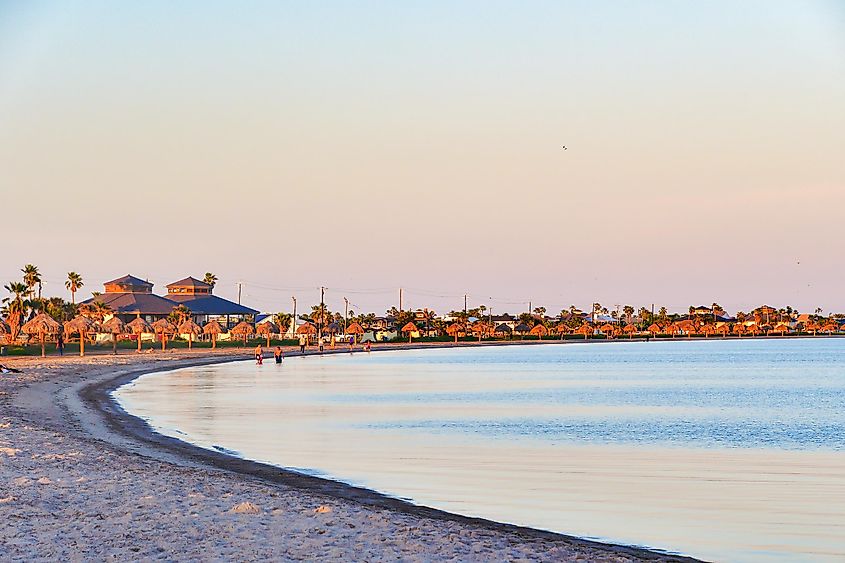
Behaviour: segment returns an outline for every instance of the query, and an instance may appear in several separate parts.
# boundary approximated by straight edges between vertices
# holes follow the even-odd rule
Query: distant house
[[[217,296],[213,295],[213,286],[190,276],[166,286],[168,291],[167,298],[175,303],[184,305],[190,309],[195,321],[203,323],[213,320],[217,320],[227,326],[245,320],[251,320],[260,312],[253,309]]]
[[[503,332],[498,329],[503,325],[507,327],[511,333],[518,323],[518,319],[507,313],[499,315],[493,315],[491,320],[496,329],[497,332]]]
[[[139,316],[144,318],[149,323],[169,315],[176,304],[170,300],[152,293],[153,284],[149,282],[128,274],[117,279],[105,282],[104,287],[105,293],[97,295],[82,303],[100,302],[106,304],[123,322],[128,322]]]

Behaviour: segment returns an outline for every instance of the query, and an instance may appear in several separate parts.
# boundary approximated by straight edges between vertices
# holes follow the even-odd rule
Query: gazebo
[[[140,315],[125,325],[130,331],[137,336],[137,351],[141,352],[141,335],[145,333],[151,333],[154,331],[149,324]]]
[[[80,356],[85,356],[85,339],[87,335],[94,328],[94,324],[92,320],[82,315],[78,315],[64,324],[64,333],[69,336],[75,333],[79,335],[80,347]]]
[[[51,317],[45,313],[40,313],[21,327],[22,332],[28,335],[38,335],[41,343],[41,353],[42,357],[46,357],[45,348],[45,342],[47,334],[56,334],[60,329],[60,325]]]
[[[256,332],[253,326],[245,321],[241,321],[230,330],[230,333],[236,336],[242,336],[244,346],[246,346],[248,337]]]

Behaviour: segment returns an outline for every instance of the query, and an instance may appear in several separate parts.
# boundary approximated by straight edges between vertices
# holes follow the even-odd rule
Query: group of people
[[[257,365],[263,365],[263,360],[264,352],[263,347],[259,344],[255,349],[255,357]],[[279,346],[274,347],[274,358],[276,364],[282,364],[284,355],[282,348]],[[308,341],[307,335],[300,335],[299,340],[300,352],[304,354]],[[349,352],[353,351],[355,340],[354,336],[349,336],[348,339]],[[318,340],[319,351],[322,353],[324,349],[324,338],[321,336]],[[363,347],[364,351],[371,352],[371,344],[368,340]],[[334,349],[336,341],[332,334],[330,346]]]

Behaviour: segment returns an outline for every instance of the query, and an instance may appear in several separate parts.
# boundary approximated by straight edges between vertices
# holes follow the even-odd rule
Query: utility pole
[[[528,305],[528,313],[531,314],[532,312],[532,303],[533,302],[529,301]]]
[[[465,294],[464,297],[464,314],[466,318],[468,310],[467,303],[467,294]]]
[[[324,299],[325,287],[320,286],[321,293],[320,304],[320,310],[318,328],[318,344],[322,339],[322,330],[323,326],[325,309],[324,304]]]
[[[403,290],[400,286],[399,291],[399,312],[402,312],[403,308]]]
[[[241,302],[242,284],[241,282],[238,282],[238,303],[240,306]]]
[[[651,310],[651,322],[653,325],[654,321],[654,309],[655,305],[653,304],[652,303]]]
[[[293,304],[293,308],[292,331],[292,336],[295,337],[296,333],[297,326],[296,317],[297,301],[295,296],[291,297]]]
[[[348,324],[348,307],[349,303],[347,298],[345,296],[344,299],[345,306],[344,323],[344,336],[346,333],[347,326]]]

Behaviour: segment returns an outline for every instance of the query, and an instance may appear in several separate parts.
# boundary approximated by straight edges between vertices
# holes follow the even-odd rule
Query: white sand
[[[427,517],[404,511],[370,506],[211,467],[164,452],[109,430],[98,413],[85,410],[76,394],[81,382],[109,378],[118,371],[152,365],[167,369],[176,364],[175,358],[200,358],[209,352],[181,352],[167,354],[106,356],[53,359],[1,359],[24,372],[0,376],[0,522],[0,560],[55,560],[86,561],[154,559],[181,560],[290,560],[515,561],[560,560],[608,561],[669,560],[673,558],[557,536],[534,534],[467,521]]]

